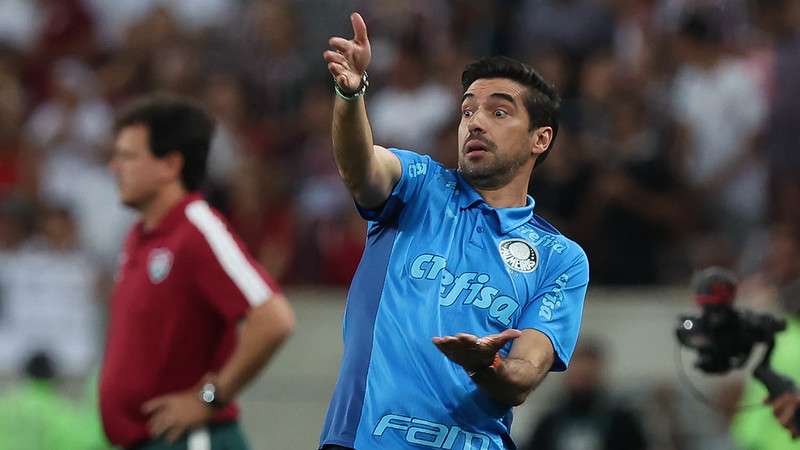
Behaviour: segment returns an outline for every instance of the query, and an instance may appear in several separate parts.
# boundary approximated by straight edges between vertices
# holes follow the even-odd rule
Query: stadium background
[[[244,422],[255,449],[313,448],[338,369],[341,315],[347,284],[360,256],[365,228],[336,174],[329,139],[332,85],[321,56],[330,35],[350,36],[348,13],[358,9],[367,20],[373,49],[368,108],[377,143],[418,150],[450,165],[455,162],[460,70],[474,57],[502,53],[528,61],[557,86],[565,101],[556,149],[534,177],[532,189],[538,212],[580,243],[590,256],[592,278],[583,331],[607,344],[609,389],[641,414],[653,449],[733,449],[727,430],[740,387],[741,374],[711,380],[689,373],[719,407],[713,414],[693,399],[676,377],[672,331],[677,313],[692,308],[688,279],[693,269],[719,263],[742,273],[740,303],[781,313],[775,292],[800,275],[800,154],[796,117],[800,117],[800,89],[791,77],[800,72],[800,2],[775,0],[363,0],[0,0],[0,400],[0,450],[7,432],[41,437],[49,415],[93,423],[91,377],[100,357],[108,291],[113,278],[119,244],[134,217],[118,205],[113,179],[105,168],[111,146],[113,111],[133,97],[159,90],[189,95],[204,103],[220,122],[210,161],[209,199],[224,211],[259,260],[283,283],[299,317],[297,333],[268,370],[243,396]],[[25,384],[20,369],[36,351],[45,351],[55,363],[61,407],[29,419],[13,406]],[[517,414],[513,432],[524,441],[538,417],[559,394],[562,375],[552,375]]]

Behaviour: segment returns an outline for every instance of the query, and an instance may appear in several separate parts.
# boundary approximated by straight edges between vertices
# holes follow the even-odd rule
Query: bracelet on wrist
[[[365,71],[362,75],[361,82],[359,88],[354,92],[349,94],[344,92],[338,83],[334,82],[334,88],[336,95],[346,101],[351,101],[365,95],[367,87],[369,86],[368,76]]]
[[[484,372],[487,370],[495,371],[499,368],[503,361],[498,351],[495,355],[490,365],[474,370],[468,372],[469,377],[472,378],[480,373]]]

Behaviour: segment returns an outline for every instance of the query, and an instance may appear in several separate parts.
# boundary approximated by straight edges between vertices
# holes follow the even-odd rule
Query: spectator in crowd
[[[10,67],[5,67],[1,62],[0,65],[3,69],[0,73],[0,200],[12,194],[21,194],[31,198],[35,195],[36,188],[34,155],[28,142],[20,131],[25,113],[25,92],[19,79]]]
[[[89,370],[99,359],[99,328],[98,302],[96,294],[98,270],[78,245],[75,222],[67,209],[59,207],[49,207],[40,213],[36,234],[13,253],[13,258],[0,258],[0,283],[5,313],[2,327],[6,336],[3,353],[9,352],[10,364],[18,365],[36,348],[48,348],[51,352],[51,357],[65,375],[76,376],[86,375]]]
[[[9,197],[0,200],[0,255],[9,258],[20,249],[32,232],[34,226],[35,216],[34,206],[30,202],[23,198],[17,197]]]
[[[155,9],[163,9],[180,22],[182,27],[190,34],[201,32],[218,26],[226,22],[235,11],[234,3],[226,0],[171,0],[167,2],[160,0],[118,0],[111,2],[104,0],[85,0],[86,5],[98,20],[97,25],[100,41],[112,46],[118,46],[125,40],[124,32],[137,21],[146,16]]]
[[[786,316],[787,328],[776,336],[775,348],[770,361],[775,371],[793,380],[796,384],[800,382],[800,359],[797,354],[800,343],[800,263],[797,256],[800,252],[800,231],[795,224],[784,224],[775,225],[771,230],[763,266],[758,276],[763,281],[760,285],[772,302],[780,306]],[[769,407],[756,409],[748,408],[740,410],[735,417],[732,429],[734,440],[742,449],[753,450],[792,450],[800,449],[800,441],[793,440],[788,430],[782,427]],[[762,403],[769,395],[760,381],[749,380],[740,401],[740,405],[750,405]]]
[[[437,150],[428,148],[436,133],[452,116],[457,107],[454,97],[448,88],[434,80],[427,79],[425,75],[428,71],[424,48],[418,48],[422,44],[412,41],[399,48],[389,73],[388,86],[376,94],[369,106],[376,140],[400,148],[422,149],[427,153],[433,153]]]
[[[763,223],[766,211],[767,172],[763,160],[755,149],[755,142],[765,118],[765,98],[755,76],[741,60],[734,57],[725,49],[724,31],[713,9],[699,9],[685,14],[680,23],[675,45],[678,67],[671,94],[674,101],[672,112],[675,121],[680,125],[684,137],[680,147],[685,151],[684,162],[686,177],[704,201],[703,209],[710,227],[708,234],[722,234],[725,242],[734,243],[728,247],[739,248],[755,227]],[[699,261],[698,266],[706,265]]]
[[[763,146],[769,167],[770,183],[771,217],[776,220],[800,224],[800,210],[797,206],[800,202],[800,153],[797,148],[800,141],[800,129],[796,126],[800,111],[800,86],[796,77],[800,70],[800,3],[790,0],[749,0],[755,24],[764,34],[769,44],[769,58],[772,63],[769,72],[771,76],[767,80],[770,100],[768,114],[763,133],[764,137]]]
[[[0,394],[0,401],[4,406],[0,411],[0,436],[2,436],[2,448],[18,450],[104,450],[109,448],[99,430],[86,427],[83,416],[78,413],[78,408],[62,396],[58,391],[60,377],[54,363],[47,353],[39,351],[33,353],[27,358],[22,375],[25,381],[17,387]]]
[[[7,268],[13,267],[16,256],[33,231],[34,227],[35,215],[34,207],[26,199],[17,197],[0,199],[0,342],[4,343],[0,347],[0,371],[6,371],[17,368],[19,364],[19,351],[18,340],[8,293],[8,287],[12,277]]]
[[[587,190],[592,167],[583,154],[584,148],[579,145],[574,129],[563,127],[559,131],[559,138],[551,155],[547,157],[548,171],[543,171],[533,178],[529,193],[536,193],[537,210],[557,227],[565,232],[570,232],[580,239],[586,237],[586,233],[578,224],[578,213],[581,209],[583,196]]]
[[[583,206],[579,219],[589,241],[593,277],[604,284],[653,284],[662,281],[659,277],[668,247],[685,227],[684,208],[691,203],[682,192],[674,166],[669,160],[669,138],[664,135],[667,131],[659,129],[654,116],[650,114],[643,100],[634,92],[615,96],[615,100],[607,115],[610,119],[608,132],[595,137],[591,149],[592,153],[599,155],[583,198]]]
[[[636,414],[612,397],[605,386],[604,379],[607,364],[605,350],[599,342],[583,337],[574,354],[571,365],[564,378],[565,390],[561,401],[552,407],[537,424],[531,440],[520,448],[534,450],[643,450],[648,447],[642,424]]]
[[[34,109],[26,125],[27,137],[40,149],[41,157],[39,190],[45,202],[54,203],[67,203],[72,206],[78,225],[77,233],[79,242],[100,264],[109,265],[116,259],[124,226],[130,223],[132,215],[114,202],[115,190],[113,180],[103,166],[110,130],[112,113],[109,104],[102,98],[94,71],[80,60],[66,59],[54,64],[52,77],[53,93],[47,100]]]
[[[244,160],[232,185],[230,203],[230,213],[232,224],[236,228],[245,244],[253,253],[257,261],[279,282],[289,278],[295,258],[294,252],[296,243],[294,213],[292,205],[284,200],[289,195],[287,175],[274,166],[263,163],[259,160],[251,157]]]
[[[266,144],[267,137],[261,132],[248,113],[248,106],[246,102],[246,93],[240,81],[236,75],[227,73],[217,73],[209,76],[204,89],[204,101],[210,112],[217,120],[217,128],[211,144],[209,156],[209,181],[216,187],[224,189],[230,188],[237,169],[246,157],[259,157],[259,151],[263,151]]]
[[[599,2],[592,0],[543,0],[541,1],[526,1],[520,6],[515,33],[515,42],[519,42],[519,50],[524,54],[534,54],[538,52],[554,49],[563,55],[568,62],[567,83],[560,87],[565,98],[571,98],[581,74],[581,68],[586,57],[600,50],[608,49],[612,45],[613,29],[612,11],[609,7],[609,2]]]
[[[207,51],[211,66],[232,68],[243,77],[251,92],[258,100],[255,105],[255,110],[262,114],[284,114],[288,111],[296,110],[309,74],[311,61],[302,54],[305,35],[299,9],[292,7],[292,2],[285,0],[254,0],[243,5],[224,28],[215,34]]]
[[[111,123],[111,109],[97,90],[98,83],[92,70],[77,59],[65,59],[53,64],[51,80],[51,96],[33,111],[26,127],[28,136],[36,145],[52,154],[62,154],[91,161],[95,161],[99,148],[108,140]]]

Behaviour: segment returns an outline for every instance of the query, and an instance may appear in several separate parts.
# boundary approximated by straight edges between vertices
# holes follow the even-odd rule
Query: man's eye
[[[469,110],[463,110],[462,113],[463,116],[466,117],[471,117],[473,113]]]
[[[505,117],[508,115],[506,111],[497,109],[495,112],[495,116],[498,117]]]

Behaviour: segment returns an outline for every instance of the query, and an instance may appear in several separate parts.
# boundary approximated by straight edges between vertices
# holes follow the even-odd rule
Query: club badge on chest
[[[171,270],[173,262],[173,254],[169,249],[163,248],[158,248],[151,251],[148,258],[148,275],[151,283],[158,284],[165,280],[169,274]]]
[[[498,247],[501,256],[507,267],[515,271],[525,273],[529,273],[533,271],[537,268],[539,260],[538,251],[525,240],[516,238],[501,241]]]

